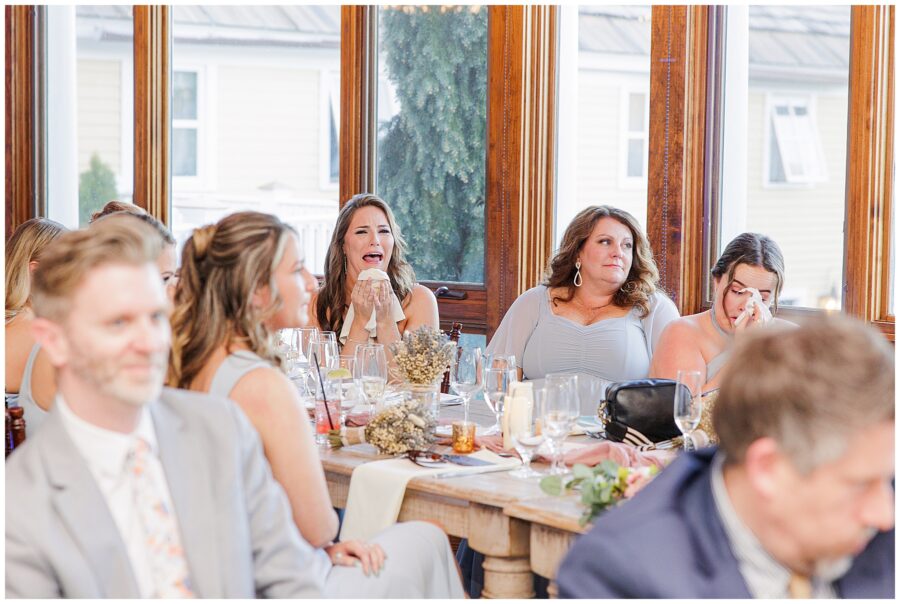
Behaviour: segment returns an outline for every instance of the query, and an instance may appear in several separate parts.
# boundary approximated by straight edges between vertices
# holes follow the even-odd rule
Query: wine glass
[[[290,330],[289,341],[289,377],[302,395],[309,395],[310,391],[308,383],[310,360],[307,355],[309,350],[309,342],[317,338],[319,333],[318,328],[297,328]]]
[[[510,472],[510,475],[519,478],[528,478],[542,476],[542,472],[534,470],[531,466],[531,461],[537,450],[544,443],[546,437],[541,428],[542,407],[546,390],[541,388],[534,390],[534,404],[523,417],[511,418],[509,429],[512,442],[523,462],[523,466]]]
[[[468,421],[469,402],[474,394],[480,389],[483,376],[482,366],[482,356],[481,349],[476,347],[472,348],[458,347],[456,358],[451,367],[450,384],[454,391],[463,399],[464,411],[464,420]]]
[[[484,369],[484,377],[483,392],[485,401],[495,416],[495,424],[485,432],[486,435],[501,434],[502,432],[500,421],[503,410],[503,400],[508,392],[510,377],[510,372],[505,368],[489,368]]]
[[[676,425],[683,434],[684,450],[689,451],[695,449],[692,434],[699,424],[701,418],[702,408],[701,388],[703,383],[700,371],[690,370],[678,370],[676,377],[676,389],[674,399],[674,418]]]
[[[361,388],[357,378],[358,373],[356,369],[357,360],[355,355],[345,355],[343,354],[339,356],[338,368],[329,371],[329,378],[334,379],[340,382],[342,395],[341,402],[341,413],[342,423],[346,423],[346,418],[348,414],[358,403],[361,396]]]
[[[357,346],[356,359],[356,371],[364,395],[369,406],[370,416],[373,414],[375,405],[383,396],[388,375],[384,346],[380,344]]]
[[[566,474],[567,470],[562,461],[563,457],[563,442],[570,432],[579,413],[578,382],[576,374],[552,373],[545,376],[545,385],[546,393],[544,397],[543,420],[543,429],[550,441],[553,451],[553,462],[549,474]]]

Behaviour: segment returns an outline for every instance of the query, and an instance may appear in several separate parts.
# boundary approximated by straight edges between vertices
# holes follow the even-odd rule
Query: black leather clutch
[[[681,436],[681,433],[674,421],[674,396],[678,382],[668,379],[643,379],[614,383],[609,386],[605,400],[598,406],[598,416],[605,429],[607,438],[611,440],[641,446],[657,443]],[[688,389],[684,384],[681,388]]]

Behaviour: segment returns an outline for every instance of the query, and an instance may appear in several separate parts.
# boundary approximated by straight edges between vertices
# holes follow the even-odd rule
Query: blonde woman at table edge
[[[325,260],[325,279],[322,288],[314,294],[310,307],[310,323],[320,329],[335,332],[347,354],[353,354],[358,346],[372,342],[384,344],[388,355],[388,345],[399,340],[405,331],[413,331],[424,324],[439,329],[438,305],[434,294],[425,286],[416,284],[414,271],[405,258],[406,245],[390,207],[375,194],[361,193],[348,200],[339,213]],[[390,287],[375,286],[373,280],[358,280],[361,271],[375,268],[389,275]],[[375,312],[376,326],[373,333],[365,326]],[[352,305],[354,313],[350,324],[345,325]],[[394,313],[397,305],[402,311],[402,316]]]
[[[292,509],[294,521],[304,539],[328,555],[326,590],[329,597],[451,597],[462,594],[452,557],[446,535],[432,524],[418,522],[397,524],[379,534],[369,543],[354,541],[330,544],[339,529],[308,418],[295,387],[280,369],[281,360],[274,346],[276,330],[306,325],[309,297],[316,283],[305,266],[298,237],[293,228],[271,215],[255,212],[240,212],[225,217],[216,224],[196,229],[184,246],[172,320],[173,342],[168,381],[169,385],[229,397],[239,405],[258,432],[275,479],[283,486]]]
[[[734,342],[746,333],[767,325],[782,326],[796,326],[791,322],[773,317],[771,322],[766,323],[762,311],[754,306],[746,320],[737,321],[745,310],[752,294],[745,289],[753,288],[759,291],[762,302],[771,309],[772,316],[777,313],[779,296],[784,284],[784,259],[778,244],[766,235],[746,232],[737,236],[727,245],[711,271],[714,285],[714,298],[710,310],[676,319],[665,329],[653,357],[650,372],[650,377],[676,379],[678,370],[699,370],[704,381],[703,392],[718,389],[723,368],[729,359]]]

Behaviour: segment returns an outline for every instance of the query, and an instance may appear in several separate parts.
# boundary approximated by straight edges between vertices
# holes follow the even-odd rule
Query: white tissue
[[[384,287],[390,287],[388,274],[386,272],[376,268],[369,268],[360,272],[356,280],[374,280],[373,287],[377,284],[384,282]],[[355,312],[354,305],[351,303],[342,328],[339,338],[342,345],[346,344]],[[393,320],[399,322],[405,318],[400,302],[395,294],[392,293],[391,311]],[[376,337],[376,315],[374,309],[365,327],[369,334],[369,339],[372,340]]]
[[[759,310],[759,319],[762,324],[766,324],[773,320],[772,315],[766,303],[762,299],[759,290],[755,288],[748,287],[740,290],[739,293],[750,292],[751,296],[745,306],[745,310],[736,318],[735,323],[736,327],[746,321],[751,316],[755,309]]]

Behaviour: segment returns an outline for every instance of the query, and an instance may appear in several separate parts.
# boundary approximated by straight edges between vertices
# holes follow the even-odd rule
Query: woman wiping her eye
[[[748,331],[767,325],[793,325],[789,322],[772,317],[777,312],[778,298],[784,283],[784,260],[779,246],[767,236],[754,233],[742,233],[730,242],[711,271],[715,287],[713,304],[708,311],[683,317],[670,323],[664,331],[654,354],[650,370],[650,377],[675,379],[678,370],[699,370],[705,377],[704,391],[718,388],[721,369],[728,360],[734,340]]]

